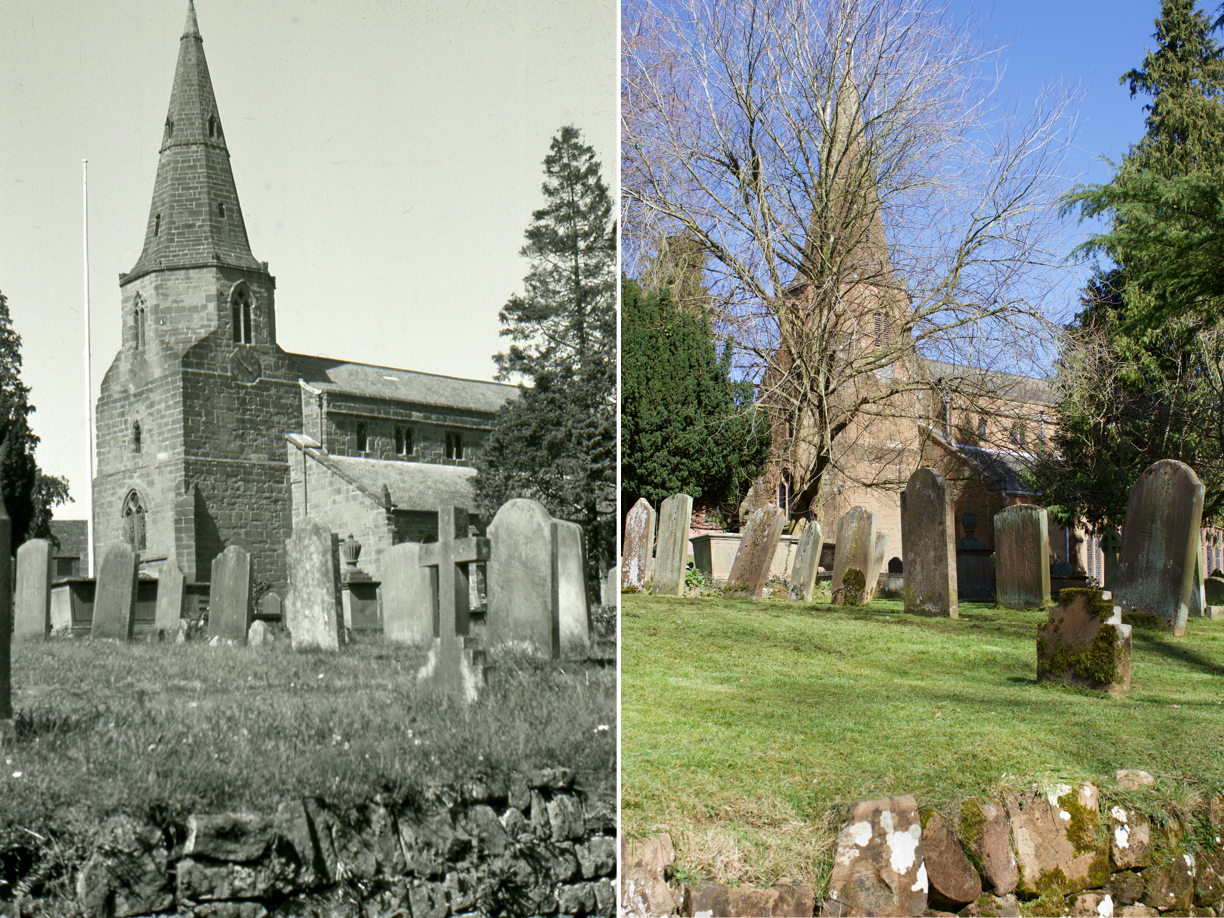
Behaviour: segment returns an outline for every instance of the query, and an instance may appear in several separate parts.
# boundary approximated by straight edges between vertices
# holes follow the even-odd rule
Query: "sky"
[[[498,310],[521,286],[529,264],[519,254],[533,210],[544,204],[542,163],[552,138],[564,124],[577,125],[603,165],[603,177],[615,194],[617,9],[605,0],[196,0],[197,16],[252,250],[276,278],[277,338],[285,350],[477,379],[494,377],[492,355],[507,346],[499,331]],[[88,480],[85,358],[82,160],[88,160],[92,368],[89,391],[92,400],[120,342],[118,275],[132,268],[141,250],[187,0],[4,0],[0,5],[0,138],[0,286],[23,344],[23,379],[31,389],[39,467],[67,478],[75,498],[82,501]],[[56,509],[58,518],[81,518],[86,510],[81,502]]]

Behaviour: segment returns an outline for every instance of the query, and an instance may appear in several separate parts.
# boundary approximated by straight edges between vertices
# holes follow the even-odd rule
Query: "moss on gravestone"
[[[843,577],[843,600],[845,605],[852,606],[861,605],[866,585],[866,578],[863,572],[856,568],[848,568]]]

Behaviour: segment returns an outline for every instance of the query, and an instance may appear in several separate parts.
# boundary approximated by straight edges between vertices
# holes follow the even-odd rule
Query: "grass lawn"
[[[962,604],[959,621],[906,616],[900,601],[878,600],[865,608],[624,594],[622,600],[622,825],[631,837],[668,830],[676,841],[679,873],[697,877],[763,883],[789,878],[825,888],[842,807],[855,801],[912,792],[921,805],[954,806],[963,798],[1042,778],[1104,778],[1120,768],[1144,769],[1159,777],[1158,792],[1184,804],[1224,785],[1224,623],[1192,619],[1184,638],[1135,630],[1131,691],[1124,699],[1036,681],[1036,629],[1045,611],[1006,611],[982,604]]]
[[[546,663],[525,655],[491,657],[488,687],[479,702],[464,710],[419,693],[415,680],[425,652],[370,639],[335,654],[294,653],[285,638],[268,648],[210,647],[203,644],[95,644],[83,639],[14,646],[12,667],[17,744],[4,750],[0,784],[0,848],[39,836],[81,837],[106,816],[120,810],[165,825],[183,821],[189,813],[244,810],[271,813],[282,800],[316,795],[342,807],[382,794],[403,799],[436,780],[507,776],[513,771],[559,765],[575,769],[580,786],[611,800],[616,788],[616,669],[593,662]]]

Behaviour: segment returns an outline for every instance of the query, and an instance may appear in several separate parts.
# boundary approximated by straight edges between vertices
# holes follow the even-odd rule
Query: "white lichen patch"
[[[850,826],[847,831],[854,843],[860,847],[864,847],[869,843],[872,836],[872,827],[870,821],[861,821]]]
[[[928,878],[924,862],[918,870],[915,882],[910,889],[913,891],[920,891],[926,893],[928,890]]]
[[[921,839],[921,823],[916,823],[904,832],[890,832],[886,839],[890,852],[890,865],[897,874],[905,874],[914,865],[916,858],[916,851]]]
[[[1099,918],[1112,918],[1113,914],[1113,902],[1110,894],[1106,893],[1096,908]]]
[[[1060,810],[1059,813],[1060,818],[1064,821],[1071,821],[1071,815],[1068,811]]]
[[[894,828],[893,818],[890,810],[882,810],[880,814],[880,824],[885,833],[892,833]]]
[[[1125,849],[1129,847],[1129,837],[1130,831],[1127,825],[1119,825],[1115,830],[1114,837],[1117,847],[1121,849]]]
[[[1114,805],[1110,811],[1111,816],[1117,821],[1122,823],[1126,823],[1128,819],[1128,814],[1122,807]]]
[[[1058,806],[1058,798],[1068,793],[1071,789],[1070,785],[1064,784],[1057,784],[1046,789],[1046,796],[1048,801],[1051,806]]]
[[[1192,877],[1195,872],[1195,861],[1192,854],[1186,852],[1183,856],[1188,871]]]

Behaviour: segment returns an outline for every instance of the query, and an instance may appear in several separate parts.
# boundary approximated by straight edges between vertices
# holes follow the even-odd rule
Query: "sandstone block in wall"
[[[585,824],[581,802],[577,798],[567,794],[559,794],[547,803],[547,812],[553,841],[557,842],[582,838],[585,833]]]
[[[1098,797],[1096,787],[1088,783],[1075,788],[1065,783],[1051,786],[1034,788],[1008,796],[1006,803],[1020,873],[1019,892],[1028,895],[1039,895],[1056,887],[1069,894],[1103,885],[1109,878],[1108,851],[1097,839],[1100,818]]]
[[[922,830],[922,842],[928,882],[928,904],[933,908],[945,908],[956,911],[978,898],[982,892],[981,879],[942,816],[932,812]]]
[[[163,911],[172,907],[174,900],[168,877],[168,857],[160,830],[139,824],[125,816],[117,816],[107,820],[99,834],[99,847],[79,871],[76,884],[77,899],[84,913],[91,915],[105,914],[120,918]]]
[[[665,833],[636,843],[630,843],[622,833],[620,837],[622,871],[620,881],[620,895],[622,914],[636,918],[672,914],[678,909],[678,903],[667,883],[666,873],[674,863],[675,855],[670,836]]]
[[[1212,907],[1219,913],[1219,906],[1224,899],[1224,852],[1215,850],[1211,851],[1200,851],[1196,856],[1194,903],[1201,908]]]
[[[266,852],[274,836],[273,820],[259,815],[236,813],[213,815],[191,814],[187,820],[188,834],[183,853],[187,856],[208,858],[222,861],[245,862],[257,860]]]
[[[1114,903],[1109,893],[1082,893],[1074,898],[1071,903],[1071,915],[1086,918],[1097,918],[1112,915]]]
[[[1109,881],[1104,888],[1112,897],[1115,907],[1134,904],[1142,898],[1144,890],[1144,881],[1142,875],[1131,871],[1122,871],[1111,876]]]
[[[959,831],[966,850],[981,864],[981,875],[984,886],[1000,896],[1004,896],[1014,891],[1019,881],[1017,862],[1011,847],[1010,825],[1004,808],[994,803],[981,801],[972,798],[962,803]]]
[[[1144,873],[1145,887],[1143,902],[1146,906],[1177,915],[1188,915],[1193,896],[1196,870],[1195,856],[1184,851],[1162,865],[1149,867]]]
[[[922,829],[913,795],[906,795],[856,803],[838,840],[824,913],[837,918],[852,915],[903,916],[923,914],[927,907],[928,881],[922,845]]]
[[[745,885],[735,887],[716,884],[707,884],[700,887],[688,887],[687,906],[684,913],[690,916],[701,915],[713,918],[754,918],[758,916],[802,916],[813,915],[815,908],[814,892],[809,885],[776,885],[767,889],[760,889]]]
[[[176,893],[179,904],[236,899],[260,899],[291,892],[301,887],[298,865],[275,850],[267,857],[252,863],[213,862],[186,856],[177,862],[176,879]]]
[[[587,914],[595,910],[596,902],[594,884],[588,883],[579,883],[570,885],[563,885],[558,892],[558,910],[561,915]]]
[[[1142,868],[1149,863],[1151,852],[1151,826],[1147,818],[1140,813],[1115,805],[1110,808],[1107,817],[1111,861],[1117,870],[1126,870],[1132,868]]]
[[[494,809],[488,805],[481,804],[467,808],[462,820],[462,827],[481,851],[496,856],[504,854],[507,843],[507,832]]]
[[[1015,895],[1011,894],[1000,896],[985,894],[959,912],[962,918],[1014,918],[1020,918],[1021,914],[1019,903]]]
[[[616,866],[616,857],[615,842],[611,836],[596,836],[585,843],[575,845],[575,853],[578,859],[583,877],[589,879],[614,874]]]
[[[409,892],[409,901],[413,918],[446,918],[449,914],[449,906],[445,887],[438,883],[426,882],[412,888]]]

